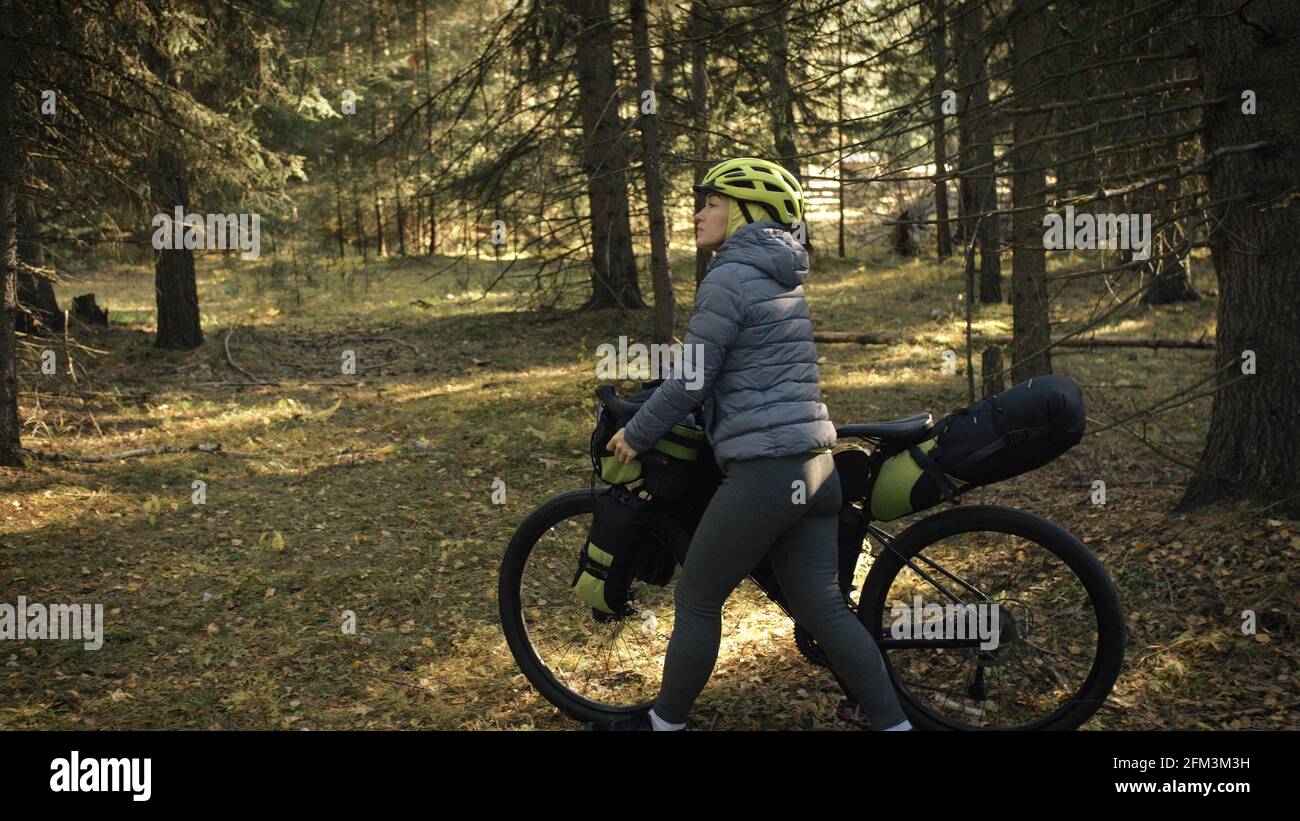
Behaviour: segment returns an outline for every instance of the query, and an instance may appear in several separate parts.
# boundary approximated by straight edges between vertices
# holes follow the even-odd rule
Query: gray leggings
[[[706,510],[692,540],[675,590],[675,624],[666,654],[662,686],[653,710],[665,721],[681,724],[711,675],[720,649],[722,604],[765,555],[769,555],[787,603],[797,622],[811,632],[876,729],[891,727],[905,720],[875,641],[848,608],[837,584],[837,516],[843,497],[830,453],[811,453],[728,462],[726,476]],[[804,504],[795,503],[795,480],[804,482]]]

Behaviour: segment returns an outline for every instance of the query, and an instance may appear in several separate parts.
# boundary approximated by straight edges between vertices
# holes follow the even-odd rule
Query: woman
[[[809,629],[876,729],[911,729],[897,701],[877,644],[847,606],[837,582],[837,518],[842,499],[831,451],[837,436],[820,396],[812,323],[801,285],[808,274],[808,252],[790,233],[804,218],[804,198],[797,179],[777,164],[756,158],[737,158],[715,165],[695,189],[707,193],[705,207],[696,215],[698,246],[717,251],[698,290],[685,344],[702,366],[703,380],[691,389],[683,379],[666,379],[607,445],[623,463],[649,448],[703,400],[708,439],[725,476],[695,532],[675,590],[675,624],[666,655],[661,690],[651,710],[626,718],[587,725],[596,730],[682,730],[691,706],[711,675],[720,643],[722,605],[734,589],[767,554],[796,621]]]

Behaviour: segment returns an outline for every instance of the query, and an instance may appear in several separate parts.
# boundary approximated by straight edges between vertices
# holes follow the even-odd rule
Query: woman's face
[[[695,215],[696,227],[696,243],[698,247],[715,251],[723,242],[730,211],[730,198],[716,193],[708,193],[703,209]]]

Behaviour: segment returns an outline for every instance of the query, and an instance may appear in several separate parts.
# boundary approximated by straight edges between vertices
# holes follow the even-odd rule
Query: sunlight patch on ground
[[[823,374],[822,379],[823,389],[842,389],[872,387],[877,388],[885,388],[929,382],[933,376],[926,370],[908,367],[890,370],[886,374],[876,369],[846,370],[831,374]]]

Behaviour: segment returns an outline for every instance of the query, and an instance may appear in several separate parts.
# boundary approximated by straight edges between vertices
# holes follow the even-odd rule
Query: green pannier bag
[[[650,502],[621,485],[615,485],[597,495],[593,520],[584,546],[579,556],[578,567],[570,587],[580,599],[593,608],[593,614],[617,618],[630,614],[627,605],[630,585],[649,557],[645,555],[646,536],[652,520],[649,508]]]

